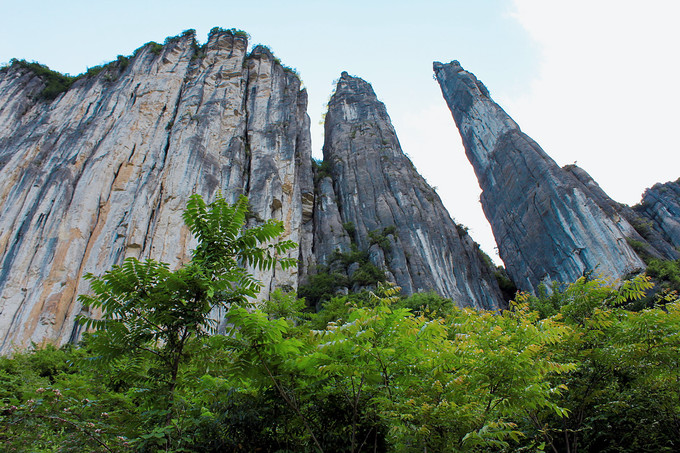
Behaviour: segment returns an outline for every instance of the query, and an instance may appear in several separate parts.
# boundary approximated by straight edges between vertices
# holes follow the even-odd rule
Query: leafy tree
[[[215,331],[217,320],[211,315],[217,307],[226,310],[233,305],[244,305],[259,292],[260,283],[251,276],[244,266],[269,269],[277,263],[285,269],[295,264],[295,259],[279,257],[296,246],[292,241],[273,242],[283,231],[283,223],[270,220],[262,225],[244,229],[248,205],[246,197],[242,197],[233,205],[229,205],[221,195],[208,206],[199,195],[193,195],[188,202],[184,217],[185,222],[199,242],[190,262],[174,271],[170,270],[168,264],[149,259],[143,262],[131,257],[99,277],[87,274],[93,294],[80,296],[80,300],[86,308],[103,313],[100,318],[80,318],[81,322],[88,328],[96,329],[90,347],[94,349],[105,366],[110,366],[123,359],[150,360],[149,376],[160,383],[160,388],[167,395],[167,423],[171,420],[174,397],[181,365],[187,361],[190,342],[200,339]]]
[[[580,279],[573,284],[538,297],[524,294],[519,297],[552,319],[562,319],[571,332],[552,351],[555,360],[575,362],[576,368],[568,373],[551,378],[553,385],[563,385],[568,390],[561,393],[558,403],[568,411],[566,417],[556,418],[553,414],[538,411],[532,414],[533,425],[553,451],[597,451],[636,452],[678,451],[677,433],[680,420],[680,370],[677,352],[679,346],[680,310],[677,301],[667,303],[664,308],[649,308],[638,312],[622,309],[633,301],[642,299],[651,287],[647,277],[642,275],[616,286],[600,279]]]

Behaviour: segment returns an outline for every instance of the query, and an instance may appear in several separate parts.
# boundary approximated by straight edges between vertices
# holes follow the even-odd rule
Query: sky
[[[321,119],[336,80],[343,70],[369,81],[390,114],[403,150],[438,193],[454,219],[470,228],[471,235],[497,263],[494,239],[479,204],[480,189],[462,146],[460,137],[432,73],[432,62],[457,60],[487,85],[494,99],[560,165],[575,163],[587,171],[614,200],[631,205],[637,203],[646,187],[680,178],[680,148],[677,135],[680,128],[680,0],[485,0],[355,1],[219,1],[71,0],[63,3],[50,0],[0,0],[0,64],[16,58],[47,64],[51,69],[74,75],[132,52],[148,41],[160,42],[187,29],[196,29],[198,41],[205,42],[209,30],[215,26],[242,29],[251,35],[250,44],[266,44],[285,65],[296,68],[308,92],[314,154],[320,158],[324,135]]]

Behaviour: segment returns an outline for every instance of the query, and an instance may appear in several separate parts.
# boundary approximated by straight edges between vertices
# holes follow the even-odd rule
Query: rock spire
[[[629,209],[611,200],[583,170],[576,167],[561,168],[492,100],[486,87],[472,74],[464,70],[456,60],[448,64],[434,63],[434,72],[459,130],[467,156],[474,168],[482,191],[481,204],[493,230],[500,254],[512,279],[520,289],[534,291],[540,283],[552,281],[572,282],[590,270],[612,279],[617,279],[644,268],[645,264],[631,246],[631,240],[641,243],[659,257],[673,255],[674,251],[655,250],[633,227]]]
[[[334,197],[327,193],[333,190],[338,207],[330,207],[324,212],[337,212],[334,228],[321,228],[333,232],[329,238],[321,235],[315,237],[315,252],[318,257],[328,257],[334,248],[347,249],[353,241],[357,249],[368,251],[372,264],[388,270],[389,278],[401,286],[405,294],[431,290],[451,298],[461,305],[489,308],[498,308],[502,300],[493,272],[493,268],[464,229],[454,223],[435,192],[417,172],[409,159],[402,151],[384,104],[378,100],[370,84],[361,79],[343,72],[328,106],[325,122],[324,165],[328,167],[328,178],[322,180],[321,192],[328,200]],[[342,223],[348,231],[348,239],[338,240],[337,223]]]

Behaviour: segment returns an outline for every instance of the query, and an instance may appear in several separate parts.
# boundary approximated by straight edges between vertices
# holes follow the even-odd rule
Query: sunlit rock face
[[[434,63],[434,72],[460,132],[468,159],[473,166],[482,189],[481,204],[493,230],[500,254],[512,279],[523,290],[535,290],[540,283],[549,281],[572,282],[590,270],[614,280],[644,268],[644,263],[629,244],[630,239],[640,242],[655,255],[671,257],[675,252],[662,243],[659,250],[641,237],[632,225],[631,210],[611,200],[584,171],[576,167],[561,168],[492,100],[486,87],[472,74],[464,70],[457,61],[448,64]]]
[[[321,264],[335,248],[345,251],[353,240],[358,250],[367,250],[372,264],[388,270],[388,278],[398,284],[405,294],[431,290],[451,298],[460,305],[488,308],[500,307],[502,298],[490,266],[468,234],[454,223],[435,192],[416,171],[411,162],[403,153],[385,107],[377,98],[369,83],[343,72],[329,104],[325,125],[324,162],[329,167],[330,177],[322,180],[320,192],[325,200],[336,200],[336,207],[328,201],[324,210],[331,226],[321,229],[329,234],[315,236],[315,250]],[[340,229],[343,224],[351,226],[349,235]]]
[[[221,31],[212,33],[203,50],[197,47],[191,34],[174,39],[161,48],[149,44],[136,53],[127,66],[114,64],[94,77],[81,79],[52,102],[38,99],[45,82],[26,69],[11,67],[0,73],[0,352],[6,353],[34,342],[64,342],[78,335],[74,318],[81,310],[76,296],[88,290],[83,274],[100,274],[126,257],[159,259],[175,266],[189,259],[189,251],[195,244],[181,217],[188,197],[196,192],[211,201],[219,190],[232,202],[241,193],[249,196],[255,217],[281,219],[286,225],[285,238],[299,242],[300,248],[291,254],[307,267],[311,259],[313,190],[307,97],[297,76],[281,66],[266,49],[257,48],[247,56],[247,38]],[[283,273],[280,269],[257,274],[264,284],[263,298],[273,286],[297,287],[297,270]]]
[[[662,184],[657,184],[645,191],[640,204],[636,205],[633,209],[641,215],[646,221],[643,225],[644,233],[656,232],[661,235],[664,239],[675,247],[680,249],[680,179],[675,181]]]

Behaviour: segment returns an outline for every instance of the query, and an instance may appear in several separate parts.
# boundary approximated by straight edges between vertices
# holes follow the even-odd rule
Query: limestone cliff
[[[247,37],[217,29],[201,49],[190,33],[168,41],[164,47],[152,44],[142,47],[127,64],[114,63],[95,76],[82,78],[52,101],[39,100],[46,81],[17,64],[0,73],[0,349],[7,353],[11,347],[46,341],[63,342],[77,334],[74,319],[80,310],[76,297],[88,289],[81,277],[88,272],[99,274],[129,256],[160,259],[174,265],[186,260],[193,242],[180,216],[190,193],[198,193],[209,199],[219,190],[232,200],[239,194],[248,194],[256,217],[282,219],[286,225],[286,237],[300,243],[300,249],[293,255],[304,263],[310,262],[313,196],[309,120],[306,113],[306,95],[297,76],[284,69],[265,48],[257,48],[247,56]],[[265,294],[271,286],[297,286],[297,274],[274,272],[257,275],[265,284]]]
[[[472,74],[464,70],[457,61],[448,64],[434,63],[435,74],[460,132],[467,156],[473,166],[482,189],[481,204],[493,230],[500,254],[512,279],[523,290],[535,290],[539,283],[552,280],[570,283],[590,270],[615,280],[645,267],[644,263],[629,244],[632,240],[640,242],[658,256],[674,255],[672,249],[657,250],[637,233],[624,209],[605,194],[584,171],[575,167],[562,169],[492,100],[486,87]]]
[[[417,172],[402,150],[384,105],[377,98],[371,86],[361,79],[343,73],[329,104],[325,120],[324,164],[328,169],[331,178],[321,179],[321,192],[327,201],[337,198],[337,207],[326,201],[325,216],[332,220],[332,226],[321,230],[334,232],[329,237],[315,236],[315,251],[322,264],[336,247],[344,252],[354,241],[356,249],[368,251],[372,264],[388,270],[389,279],[395,281],[406,294],[432,290],[451,298],[462,305],[496,309],[503,301],[490,266],[465,230],[456,226],[443,206],[439,197]]]

